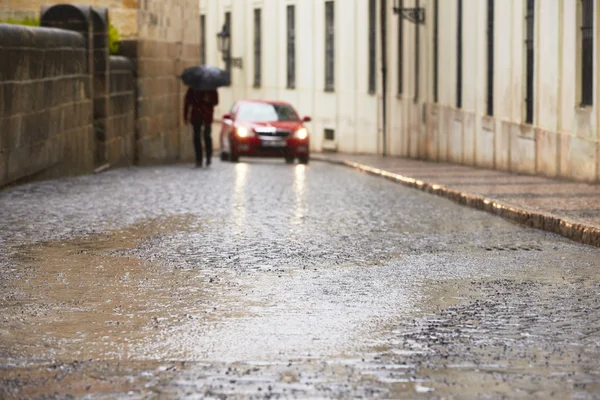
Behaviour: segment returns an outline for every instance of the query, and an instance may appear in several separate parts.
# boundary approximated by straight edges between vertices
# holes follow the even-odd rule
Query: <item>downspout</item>
[[[382,73],[382,120],[383,137],[382,144],[382,155],[387,156],[387,0],[381,0],[380,19],[381,17],[381,55],[382,65],[381,69]]]

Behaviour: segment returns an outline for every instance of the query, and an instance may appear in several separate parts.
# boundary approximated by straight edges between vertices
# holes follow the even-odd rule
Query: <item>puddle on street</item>
[[[600,288],[600,271],[597,259],[593,255],[586,261],[578,255],[581,267],[564,268],[545,262],[542,274],[539,269],[524,269],[502,277],[436,282],[426,286],[422,314],[412,321],[397,325],[388,325],[382,332],[381,345],[372,345],[368,358],[371,364],[357,364],[362,374],[382,382],[389,382],[392,397],[402,397],[406,390],[425,393],[460,393],[460,397],[479,398],[484,392],[488,398],[566,398],[574,396],[580,398],[596,398],[600,390],[600,369],[597,362],[600,356],[597,313]],[[569,265],[569,254],[561,254],[560,260]],[[548,309],[545,304],[554,304],[554,309]],[[558,257],[554,253],[547,258]]]
[[[552,266],[553,253],[537,255],[544,267],[502,270],[492,277],[410,279],[411,273],[399,274],[395,263],[366,267],[352,266],[309,270],[289,268],[269,272],[219,271],[219,279],[214,283],[212,267],[173,268],[136,257],[136,249],[156,243],[152,238],[198,231],[194,216],[183,216],[145,221],[125,229],[68,241],[53,241],[21,248],[16,263],[23,279],[10,282],[10,294],[0,299],[0,384],[22,396],[43,396],[52,392],[83,396],[89,393],[111,397],[147,396],[159,393],[165,397],[182,397],[182,393],[241,396],[272,393],[284,396],[324,397],[324,393],[343,396],[412,398],[417,394],[456,393],[465,398],[487,393],[496,398],[527,396],[543,387],[545,396],[576,393],[580,384],[582,393],[598,392],[598,367],[589,368],[597,358],[597,334],[592,331],[563,333],[573,319],[588,311],[597,312],[598,269],[565,270],[557,267],[562,261]],[[581,255],[576,263],[598,265],[593,253],[588,260]],[[544,308],[544,304],[556,304],[555,309]]]
[[[193,318],[211,319],[211,286],[203,283],[209,279],[201,270],[175,270],[148,263],[127,254],[145,239],[157,235],[187,230],[193,217],[183,216],[146,221],[125,229],[68,241],[47,242],[22,248],[16,262],[25,272],[25,278],[11,283],[13,294],[0,303],[0,340],[0,358],[4,360],[76,360],[99,359],[117,360],[176,357],[172,349],[162,348],[160,335],[168,335],[170,327]]]

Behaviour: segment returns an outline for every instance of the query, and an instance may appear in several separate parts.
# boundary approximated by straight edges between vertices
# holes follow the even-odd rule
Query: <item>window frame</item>
[[[205,64],[207,63],[206,56],[206,14],[201,14],[200,17],[200,31],[201,36],[200,41],[200,58],[201,64]]]
[[[494,11],[495,4],[495,0],[488,0],[487,3],[488,10],[487,15],[487,97],[486,112],[488,116],[493,116],[494,112],[494,49],[495,39],[494,34],[495,24],[495,9]]]
[[[524,101],[525,105],[525,123],[529,124],[533,124],[534,120],[534,98],[535,58],[535,0],[526,0],[525,7],[525,38],[524,42],[525,60],[525,97]]]
[[[324,2],[325,10],[325,86],[325,92],[331,92],[335,90],[335,2],[332,0],[328,0]]]
[[[433,99],[434,103],[439,103],[439,0],[434,0],[434,22],[433,45],[433,64]]]
[[[377,54],[376,47],[376,40],[377,36],[376,32],[377,22],[376,24],[377,14],[377,0],[368,0],[368,94],[376,94],[376,58]]]
[[[403,71],[404,73],[404,54],[403,56],[404,48],[404,18],[400,15],[398,18],[398,55],[397,65],[398,80],[397,95],[400,96],[403,94],[404,86]],[[399,0],[399,7],[403,9],[403,0]]]
[[[232,70],[232,40],[233,36],[232,32],[231,15],[231,11],[225,11],[225,24],[230,35],[229,42],[229,46],[226,57],[227,57],[226,64],[226,70],[230,77],[230,84],[227,86],[231,86],[233,81]]]
[[[295,35],[296,31],[295,16],[295,4],[287,5],[286,11],[287,17],[287,89],[295,89],[296,85],[296,56]]]
[[[253,51],[254,59],[254,87],[257,88],[261,86],[262,74],[262,13],[261,8],[255,8],[253,13],[254,19],[254,47]]]
[[[457,38],[456,57],[456,107],[460,109],[463,107],[463,98],[462,94],[463,78],[463,61],[462,57],[463,41],[463,0],[457,0],[457,33],[456,40]]]
[[[586,107],[593,106],[594,102],[594,38],[595,34],[594,19],[594,0],[580,0],[579,11],[580,47],[580,58],[579,62],[580,66],[579,70],[580,76],[580,107]]]

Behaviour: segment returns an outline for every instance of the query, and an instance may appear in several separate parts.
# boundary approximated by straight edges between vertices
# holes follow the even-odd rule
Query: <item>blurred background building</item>
[[[181,83],[178,77],[185,67],[200,63],[200,47],[199,4],[198,0],[74,0],[68,1],[46,0],[0,0],[0,20],[13,20],[22,21],[27,18],[39,20],[42,8],[58,4],[68,4],[90,6],[108,10],[109,23],[115,27],[119,37],[119,49],[116,54],[125,56],[133,63],[136,86],[135,147],[136,163],[144,164],[193,159],[190,128],[183,124],[182,115],[183,99],[186,88]]]
[[[334,150],[348,152],[396,155],[474,165],[518,172],[596,181],[600,180],[600,155],[598,97],[600,90],[597,68],[600,31],[598,27],[599,3],[594,0],[200,0],[201,58],[203,62],[231,69],[233,85],[221,90],[221,114],[239,98],[267,98],[291,101],[301,113],[314,117],[311,128],[313,151]],[[230,34],[230,49],[219,49],[217,37],[218,32]]]

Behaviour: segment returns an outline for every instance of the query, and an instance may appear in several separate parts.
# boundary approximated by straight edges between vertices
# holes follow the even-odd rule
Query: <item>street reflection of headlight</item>
[[[306,139],[308,135],[308,132],[306,128],[301,128],[297,130],[295,134],[295,137],[299,139]]]
[[[243,127],[238,127],[237,126],[236,131],[237,136],[243,138],[249,136],[249,131],[247,128]]]

